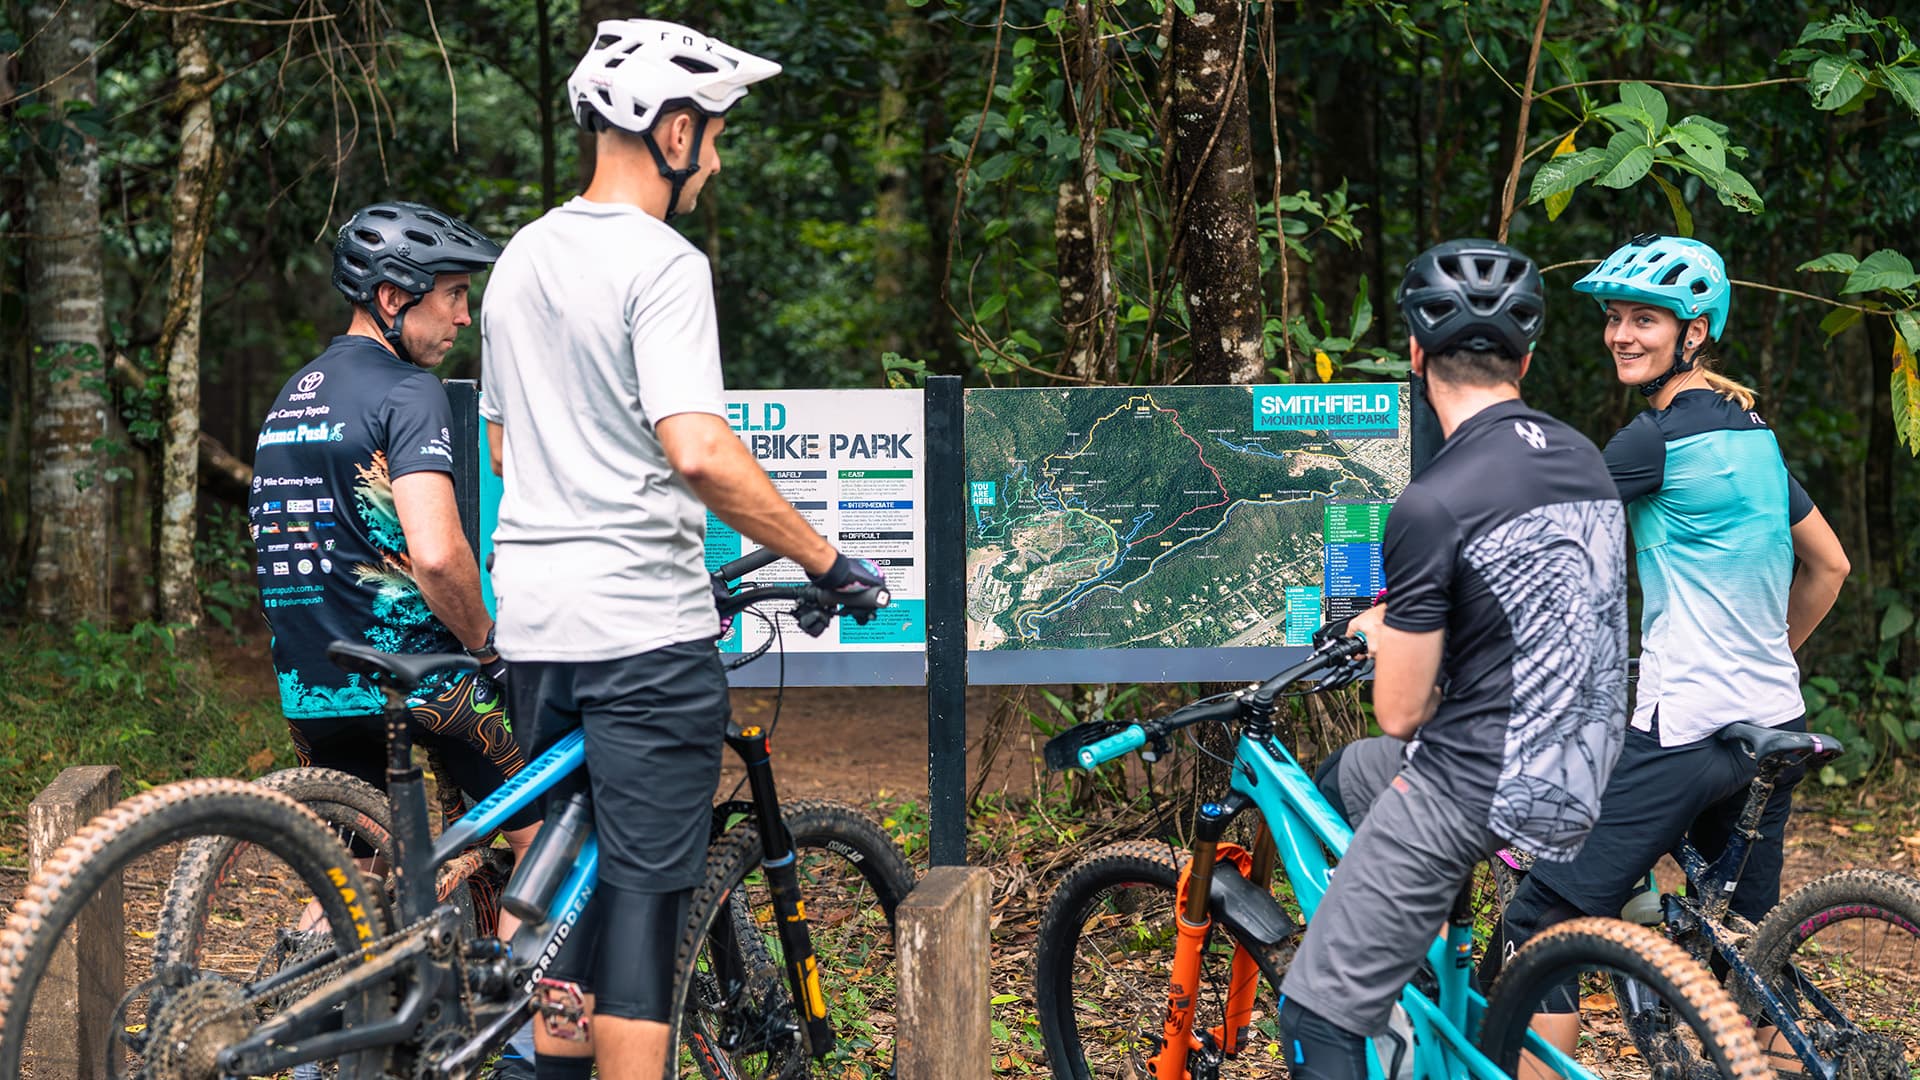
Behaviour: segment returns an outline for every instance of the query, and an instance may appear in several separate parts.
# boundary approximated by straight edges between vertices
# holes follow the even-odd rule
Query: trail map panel
[[[1380,586],[1380,540],[1388,508],[1411,477],[1411,432],[1407,386],[1392,383],[1295,386],[971,390],[966,397],[968,644],[977,681],[994,681],[995,664],[1033,673],[1043,670],[1011,654],[1046,650],[1053,679],[1151,678],[1157,656],[1183,658],[1161,671],[1166,678],[1236,677],[1245,673],[1225,650],[1260,650],[1267,662],[1266,650],[1302,645],[1325,619],[1364,607]]]

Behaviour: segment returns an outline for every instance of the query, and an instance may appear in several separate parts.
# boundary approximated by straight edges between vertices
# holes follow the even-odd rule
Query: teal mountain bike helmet
[[[1710,245],[1688,238],[1641,233],[1609,255],[1599,266],[1574,284],[1574,290],[1593,296],[1604,308],[1608,301],[1619,300],[1645,304],[1671,311],[1684,322],[1702,316],[1708,317],[1708,337],[1719,340],[1730,312],[1731,290],[1722,257]],[[1674,376],[1695,366],[1685,355],[1683,340],[1676,342],[1674,366],[1666,373],[1639,388],[1649,397]]]

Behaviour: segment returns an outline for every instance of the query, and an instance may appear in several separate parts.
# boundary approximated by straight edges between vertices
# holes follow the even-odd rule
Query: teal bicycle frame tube
[[[1330,884],[1329,851],[1336,858],[1343,856],[1352,838],[1352,830],[1323,798],[1310,776],[1278,740],[1257,741],[1243,736],[1239,741],[1231,788],[1251,798],[1268,824],[1296,900],[1309,925]],[[1471,951],[1471,928],[1451,927],[1432,944],[1427,957],[1440,982],[1439,1005],[1410,986],[1401,993],[1400,1003],[1413,1025],[1417,1046],[1409,1048],[1415,1080],[1512,1080],[1470,1042],[1469,1032],[1477,1028],[1486,1000],[1469,986],[1469,965],[1461,962]],[[1528,1048],[1567,1080],[1597,1080],[1596,1075],[1535,1036],[1528,1036]],[[1369,1071],[1374,1080],[1385,1080],[1383,1066],[1369,1041]]]
[[[562,737],[549,749],[475,806],[459,820],[446,828],[434,846],[431,862],[436,867],[481,839],[492,835],[511,817],[564,779],[584,766],[584,730],[575,730]]]

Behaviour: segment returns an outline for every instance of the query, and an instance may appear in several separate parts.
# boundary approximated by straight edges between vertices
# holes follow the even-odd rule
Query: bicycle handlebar
[[[1249,705],[1270,709],[1274,699],[1287,685],[1313,674],[1344,664],[1365,653],[1367,646],[1364,637],[1325,637],[1310,657],[1267,680],[1251,690],[1236,693],[1222,700],[1190,704],[1158,719],[1129,725],[1122,730],[1080,748],[1075,757],[1081,767],[1089,770],[1134,751],[1181,728],[1208,721],[1230,721],[1244,715]]]
[[[795,602],[794,615],[801,628],[810,635],[817,636],[824,631],[830,618],[847,614],[863,625],[880,609],[890,605],[890,592],[883,587],[847,592],[832,590],[808,583],[797,583],[746,587],[735,590],[731,582],[780,560],[782,556],[771,549],[763,548],[732,561],[711,572],[717,609],[723,618],[734,617],[759,602],[787,600]]]

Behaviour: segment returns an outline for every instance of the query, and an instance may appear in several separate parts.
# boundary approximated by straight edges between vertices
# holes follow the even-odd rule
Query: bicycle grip
[[[1077,755],[1078,761],[1083,768],[1091,770],[1106,762],[1136,750],[1146,744],[1146,732],[1137,723],[1116,734],[1097,741],[1082,748]]]

